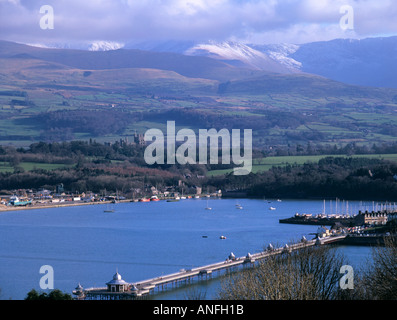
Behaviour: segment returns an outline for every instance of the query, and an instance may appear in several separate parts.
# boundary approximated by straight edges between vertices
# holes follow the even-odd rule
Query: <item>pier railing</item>
[[[306,240],[279,248],[269,249],[262,252],[251,254],[247,254],[247,256],[236,258],[232,256],[223,261],[203,266],[190,269],[182,270],[178,272],[141,281],[130,284],[130,291],[120,293],[116,292],[109,292],[106,287],[85,289],[80,292],[75,292],[79,299],[127,299],[125,298],[134,299],[145,296],[158,289],[158,291],[167,289],[170,284],[172,288],[177,286],[181,283],[188,283],[197,277],[212,277],[213,274],[218,271],[218,275],[222,270],[227,270],[241,266],[253,266],[255,262],[270,256],[294,251],[309,246],[329,244],[341,241],[345,239],[347,234],[330,236],[323,238],[319,238],[312,240]]]

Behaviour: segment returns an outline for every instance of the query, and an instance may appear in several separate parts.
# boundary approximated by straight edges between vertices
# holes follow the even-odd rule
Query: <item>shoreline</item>
[[[14,207],[10,206],[0,205],[0,213],[20,211],[30,210],[45,209],[55,208],[68,207],[80,206],[97,205],[112,204],[112,202],[110,201],[103,201],[101,202],[91,202],[71,203],[55,204],[51,203],[47,204],[37,204],[28,206],[18,207]],[[120,200],[119,203],[131,202],[131,200]]]
[[[94,205],[115,204],[111,201],[103,201],[97,202],[99,201],[89,202],[79,202],[67,201],[69,202],[55,203],[38,203],[30,205],[17,207],[12,206],[0,205],[0,214],[2,213],[16,211],[32,210],[43,209],[57,208],[64,207],[70,207],[79,206]],[[127,199],[123,200],[118,200],[116,204],[119,203],[141,202],[137,199]],[[158,198],[159,201],[167,200],[173,198]],[[215,197],[220,198],[222,197]],[[216,198],[212,197],[210,198]],[[151,202],[153,201],[148,201]]]
[[[6,212],[30,210],[45,209],[65,207],[84,206],[90,205],[94,205],[115,204],[111,201],[91,202],[76,202],[70,201],[70,204],[69,202],[57,203],[52,203],[36,204],[24,206],[16,207],[12,206],[0,205],[0,214]],[[141,202],[139,200],[135,199],[128,199],[126,200],[118,200],[116,204],[119,203]],[[161,201],[169,199],[170,198],[162,198],[158,200]]]

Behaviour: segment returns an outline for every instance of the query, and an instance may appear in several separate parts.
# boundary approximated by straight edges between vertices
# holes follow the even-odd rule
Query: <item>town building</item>
[[[355,218],[355,224],[358,225],[384,225],[387,223],[388,219],[389,213],[385,211],[381,211],[373,212],[375,211],[369,212],[367,211],[363,212],[359,211],[359,213]]]
[[[127,292],[129,289],[130,284],[124,281],[121,276],[117,271],[115,275],[114,275],[112,280],[107,283],[106,284],[109,292],[120,293]]]

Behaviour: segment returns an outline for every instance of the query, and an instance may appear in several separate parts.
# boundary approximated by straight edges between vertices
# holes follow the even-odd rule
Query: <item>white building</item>
[[[119,293],[128,291],[130,284],[124,281],[121,276],[117,271],[115,275],[114,275],[112,280],[107,283],[106,284],[108,288],[108,291],[111,292]]]

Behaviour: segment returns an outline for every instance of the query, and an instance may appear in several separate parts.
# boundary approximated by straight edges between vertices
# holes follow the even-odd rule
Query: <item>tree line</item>
[[[127,192],[132,189],[142,189],[149,185],[161,187],[181,184],[187,188],[198,186],[209,190],[244,191],[249,197],[288,198],[332,198],[368,200],[395,200],[397,193],[397,164],[394,162],[371,158],[345,157],[325,157],[317,163],[308,162],[302,165],[273,166],[270,170],[244,176],[236,176],[232,173],[218,176],[207,176],[208,170],[226,167],[223,165],[147,165],[144,160],[144,146],[119,142],[111,144],[101,144],[91,140],[56,143],[34,143],[28,149],[7,147],[0,147],[0,162],[7,163],[14,168],[13,172],[0,172],[0,190],[53,188],[62,182],[67,190],[83,192],[88,191],[99,192],[103,190]],[[65,164],[65,166],[54,170],[42,169],[24,170],[22,164],[26,161]],[[259,151],[256,156],[264,156]]]
[[[337,198],[356,200],[364,199],[377,200],[395,200],[397,197],[397,163],[378,159],[360,158],[327,157],[316,163],[306,163],[303,165],[288,165],[284,167],[274,167],[268,171],[256,176],[256,180],[248,189],[248,195],[253,197],[300,198]]]

